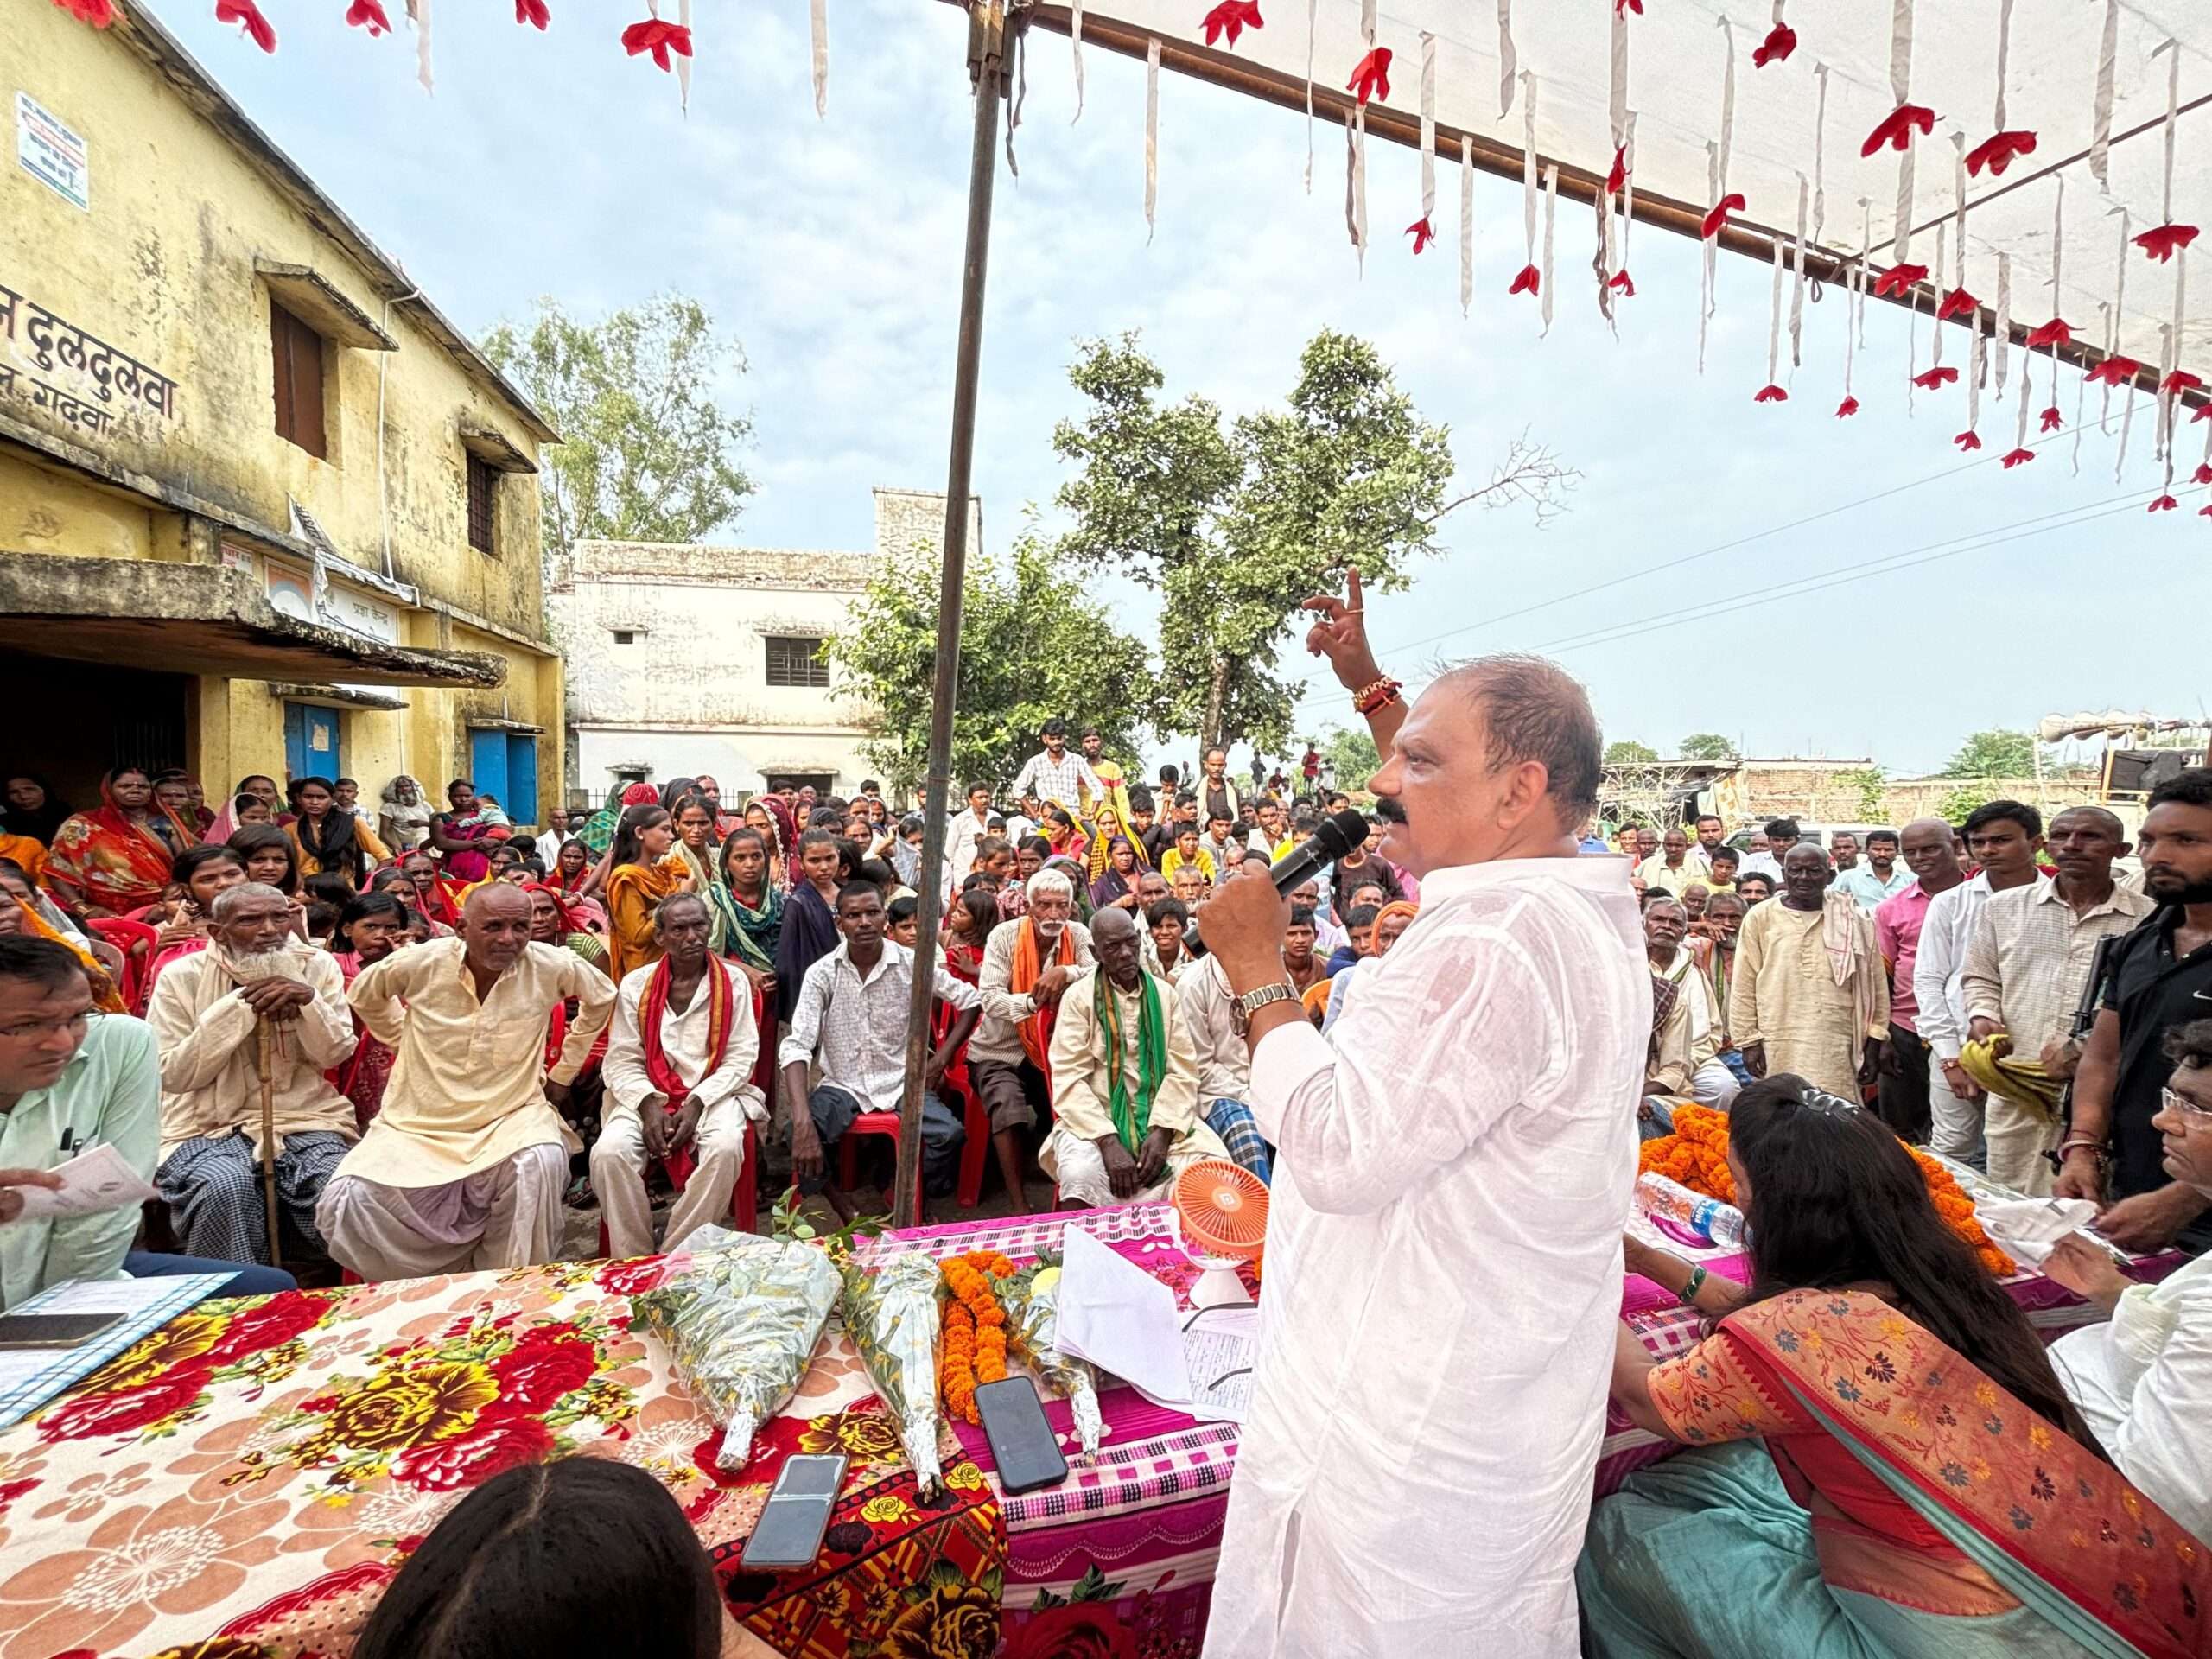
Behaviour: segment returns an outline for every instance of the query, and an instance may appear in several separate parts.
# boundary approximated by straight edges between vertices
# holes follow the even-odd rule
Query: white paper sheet
[[[156,1189],[138,1174],[111,1144],[103,1143],[56,1166],[51,1173],[61,1178],[65,1185],[57,1191],[33,1185],[16,1189],[22,1200],[22,1219],[80,1217],[139,1204],[156,1197]]]
[[[1192,1393],[1174,1294],[1168,1287],[1077,1226],[1065,1229],[1058,1332],[1063,1349],[1124,1380],[1161,1404],[1188,1402]]]
[[[1975,1203],[1976,1217],[1994,1243],[2024,1266],[2040,1268],[2061,1239],[2079,1230],[2109,1251],[2111,1248],[2088,1230],[2099,1207],[2089,1200],[2037,1198],[2013,1199],[1980,1198]]]

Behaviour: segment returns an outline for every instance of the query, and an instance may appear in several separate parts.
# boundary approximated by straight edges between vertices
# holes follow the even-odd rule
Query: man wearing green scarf
[[[1096,1207],[1165,1198],[1173,1176],[1192,1161],[1229,1156],[1224,1145],[1199,1116],[1196,1052],[1170,986],[1142,965],[1141,933],[1127,912],[1101,911],[1090,927],[1096,966],[1070,982],[1060,1001],[1050,1051],[1055,1125],[1040,1152],[1039,1164],[1058,1185],[1061,1208]]]

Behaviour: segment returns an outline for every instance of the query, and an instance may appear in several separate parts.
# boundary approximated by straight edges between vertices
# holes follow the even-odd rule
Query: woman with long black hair
[[[625,808],[609,850],[610,869],[606,886],[610,925],[607,973],[618,985],[627,971],[656,962],[661,954],[653,927],[653,914],[661,902],[677,892],[690,890],[691,872],[682,860],[670,855],[677,836],[669,810],[656,804]]]
[[[336,806],[334,786],[328,779],[309,776],[293,785],[299,815],[285,828],[295,846],[299,872],[303,877],[328,873],[343,878],[350,887],[359,889],[373,866],[389,860],[390,854],[382,842],[353,814]]]
[[[1939,1213],[1915,1158],[1878,1119],[1789,1073],[1747,1086],[1731,1106],[1728,1164],[1749,1228],[1750,1285],[1733,1285],[1664,1253],[1631,1247],[1627,1264],[1720,1319],[1715,1332],[1679,1357],[1657,1363],[1624,1323],[1618,1342],[1612,1396],[1638,1426],[1689,1448],[1635,1475],[1593,1510],[1577,1575],[1589,1651],[1599,1659],[1763,1659],[1779,1653],[1838,1659],[2012,1659],[2012,1656],[2204,1652],[2212,1627],[2212,1559],[2118,1474],[2067,1396],[2028,1318]]]

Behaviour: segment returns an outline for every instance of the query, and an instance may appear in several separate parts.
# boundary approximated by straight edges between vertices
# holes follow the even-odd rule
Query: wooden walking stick
[[[281,1269],[282,1262],[273,1113],[272,1034],[267,1020],[256,1022],[257,1064],[260,1112],[260,1158],[267,1236],[271,1266]]]

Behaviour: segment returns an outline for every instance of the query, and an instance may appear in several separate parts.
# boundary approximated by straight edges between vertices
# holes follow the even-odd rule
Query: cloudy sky
[[[1016,181],[1001,171],[990,276],[976,480],[993,556],[1064,481],[1050,429],[1078,406],[1065,377],[1075,337],[1139,328],[1176,394],[1202,391],[1234,413],[1280,398],[1313,332],[1339,327],[1374,340],[1428,417],[1449,424],[1465,488],[1482,480],[1517,434],[1551,447],[1583,474],[1569,512],[1542,529],[1518,508],[1454,517],[1411,591],[1375,603],[1370,623],[1386,666],[1414,681],[1450,658],[1504,647],[1549,651],[1589,683],[1608,733],[1668,750],[1686,732],[1720,730],[1751,753],[1872,756],[1897,772],[1939,766],[1966,732],[2089,707],[2202,712],[2201,649],[2138,614],[2199,615],[2212,588],[2212,525],[2194,512],[2145,516],[2158,479],[2142,421],[2119,481],[2108,437],[2045,443],[2036,464],[2003,473],[2014,406],[1983,409],[1980,458],[1951,448],[1965,416],[1959,387],[1905,409],[1904,316],[1872,307],[1855,385],[1865,411],[1840,423],[1841,297],[1811,307],[1791,402],[1754,406],[1766,370],[1768,271],[1727,257],[1705,375],[1696,374],[1696,249],[1640,228],[1631,251],[1640,289],[1614,340],[1591,302],[1589,217],[1561,205],[1557,321],[1540,341],[1535,305],[1504,292],[1522,259],[1518,184],[1478,179],[1474,315],[1457,303],[1456,174],[1444,169],[1438,218],[1446,244],[1415,259],[1396,229],[1418,216],[1416,158],[1386,143],[1370,147],[1371,248],[1363,276],[1344,231],[1342,130],[1321,127],[1310,195],[1302,118],[1164,75],[1157,232],[1143,219],[1143,66],[1093,48],[1078,122],[1066,41],[1034,35]],[[272,59],[213,21],[209,0],[135,0],[156,12],[272,136],[461,324],[479,333],[547,294],[588,315],[674,288],[699,296],[743,341],[751,366],[727,391],[755,414],[758,493],[728,539],[787,548],[867,546],[872,485],[943,487],[969,133],[963,14],[934,0],[831,0],[828,118],[813,111],[804,8],[704,1],[689,117],[670,78],[620,52],[619,5],[556,0],[550,32],[517,29],[505,0],[438,5],[435,98],[416,85],[410,31],[377,41],[343,27],[340,0],[266,0],[283,41]],[[1316,683],[1300,728],[1349,721],[1340,693]],[[1150,608],[1133,593],[1116,601],[1136,628]]]

